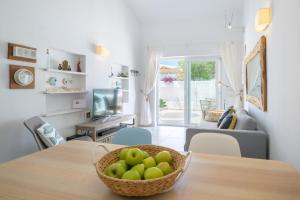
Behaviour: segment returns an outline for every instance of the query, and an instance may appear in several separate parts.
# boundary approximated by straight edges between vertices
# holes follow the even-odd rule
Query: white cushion
[[[39,136],[44,143],[47,147],[52,147],[57,145],[62,144],[66,142],[64,138],[57,132],[55,128],[54,128],[48,123],[46,123],[37,129],[37,132]]]

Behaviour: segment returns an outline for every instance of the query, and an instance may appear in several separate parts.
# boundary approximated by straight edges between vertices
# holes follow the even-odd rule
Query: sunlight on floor
[[[142,127],[149,130],[150,131],[151,131],[152,136],[152,140],[153,144],[157,145],[166,146],[174,149],[179,151],[183,151],[184,150],[185,136],[185,132],[186,128],[184,127],[176,127],[162,126],[159,126],[155,127]]]

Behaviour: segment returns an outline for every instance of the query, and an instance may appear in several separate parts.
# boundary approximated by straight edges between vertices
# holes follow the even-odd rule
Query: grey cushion
[[[193,128],[198,128],[200,127],[204,129],[217,129],[218,127],[217,128],[217,123],[215,122],[201,121],[200,124],[194,125],[196,126],[190,126]]]
[[[238,130],[257,130],[257,124],[255,120],[256,119],[254,119],[245,112],[247,111],[240,110],[236,112],[237,118],[237,123],[235,129]]]

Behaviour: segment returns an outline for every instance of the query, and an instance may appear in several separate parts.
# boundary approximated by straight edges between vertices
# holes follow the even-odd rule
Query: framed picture
[[[250,54],[246,59],[245,64],[246,62],[246,89],[247,101],[253,104],[257,107],[263,111],[267,111],[267,76],[266,49],[266,38],[264,35],[259,41],[256,46]]]
[[[10,43],[8,43],[8,59],[20,61],[22,61],[36,63],[36,55],[37,49],[35,48],[22,45]]]

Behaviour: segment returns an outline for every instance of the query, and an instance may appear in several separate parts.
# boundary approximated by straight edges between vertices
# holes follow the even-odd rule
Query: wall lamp
[[[109,50],[105,47],[101,45],[97,45],[96,47],[96,51],[95,49],[97,55],[101,56],[102,57],[106,57],[110,56],[110,54]]]
[[[269,26],[272,21],[272,13],[271,8],[262,8],[257,11],[255,21],[255,28],[257,32],[262,32]]]

